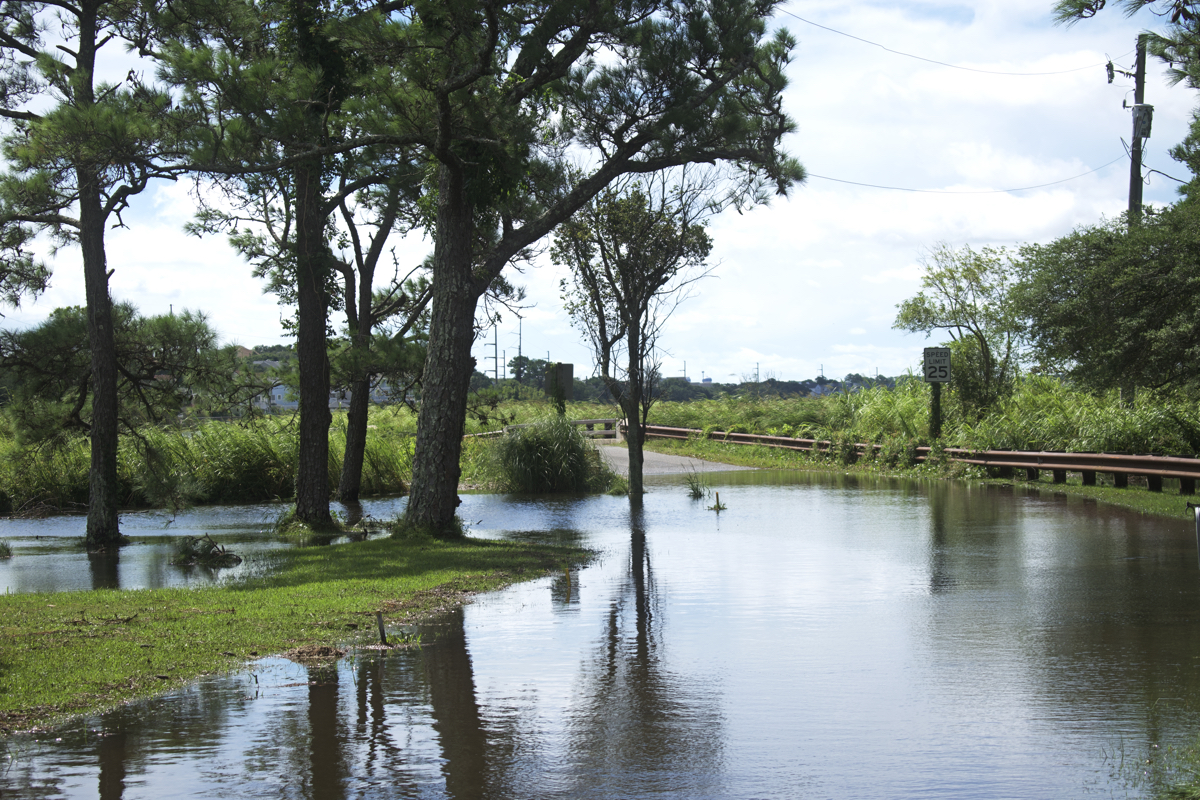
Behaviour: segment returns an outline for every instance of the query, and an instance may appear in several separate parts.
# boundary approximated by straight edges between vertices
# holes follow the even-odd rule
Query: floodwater
[[[27,519],[0,520],[0,538],[12,546],[14,558],[0,560],[0,593],[67,591],[108,588],[135,589],[201,585],[223,580],[237,580],[269,560],[270,551],[296,546],[296,540],[284,540],[270,534],[272,526],[289,505],[281,503],[234,506],[203,506],[177,512],[141,511],[120,514],[121,532],[132,541],[117,553],[87,554],[80,544],[85,533],[86,517],[77,515]],[[180,537],[207,535],[229,551],[247,559],[242,565],[221,570],[173,565]],[[368,500],[350,507],[336,503],[333,508],[349,522],[378,520],[396,515],[397,499]],[[347,542],[349,537],[311,537],[305,544],[323,545]]]
[[[45,734],[0,743],[0,798],[286,797],[297,798],[1014,798],[1139,797],[1139,762],[1200,732],[1200,572],[1191,522],[1149,519],[1082,500],[999,488],[806,473],[738,473],[711,477],[727,509],[718,515],[671,480],[654,483],[638,513],[623,498],[537,499],[465,495],[461,513],[478,535],[581,543],[602,552],[593,565],[488,595],[423,627],[421,646],[383,652],[360,650],[330,667],[303,666],[279,658],[256,661],[245,673],[202,680],[191,688]]]

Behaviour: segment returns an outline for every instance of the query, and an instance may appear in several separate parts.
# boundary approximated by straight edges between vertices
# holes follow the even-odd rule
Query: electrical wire
[[[779,9],[780,12],[807,24],[880,48],[890,53],[950,68],[979,73],[1010,76],[1046,76],[1066,74],[1106,66],[1103,63],[1055,72],[1010,72],[979,69],[952,64],[892,49],[878,43],[811,21],[785,9]]]
[[[1143,159],[1141,166],[1149,173],[1157,173],[1167,178],[1182,184],[1188,183],[1188,181],[1177,178],[1154,168],[1150,168]],[[1122,137],[1120,141],[1125,149],[1127,157],[1132,160],[1133,155],[1130,146]],[[1148,175],[1143,178],[1143,183],[1149,184]]]
[[[1071,177],[1047,183],[1031,186],[1016,188],[996,190],[965,190],[961,191],[947,190],[916,189],[912,188],[880,185],[847,180],[820,175],[809,172],[806,176],[829,181],[871,188],[919,193],[962,195],[997,194],[1018,192],[1051,186],[1075,180],[1097,172],[1129,157],[1120,155],[1119,157],[1101,166],[1084,173]]]

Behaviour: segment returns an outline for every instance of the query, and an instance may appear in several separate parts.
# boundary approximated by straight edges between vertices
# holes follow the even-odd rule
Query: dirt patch
[[[282,655],[295,662],[303,664],[338,659],[345,655],[346,651],[327,645],[307,645],[287,651]]]
[[[453,583],[446,583],[428,590],[418,592],[406,600],[390,600],[384,602],[381,611],[389,618],[403,622],[412,622],[438,614],[469,603],[477,592],[461,588]]]

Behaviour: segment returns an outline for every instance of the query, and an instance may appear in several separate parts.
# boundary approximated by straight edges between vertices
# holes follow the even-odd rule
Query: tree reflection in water
[[[574,785],[564,795],[596,797],[648,796],[663,792],[678,796],[714,796],[722,755],[722,721],[715,687],[706,689],[693,672],[687,676],[671,668],[659,612],[659,593],[647,543],[644,511],[640,503],[631,503],[629,571],[611,603],[599,652],[583,663],[582,697],[571,720],[567,782]]]
[[[88,561],[92,589],[114,589],[119,587],[118,573],[119,561],[119,550],[114,548],[108,551],[88,553]]]

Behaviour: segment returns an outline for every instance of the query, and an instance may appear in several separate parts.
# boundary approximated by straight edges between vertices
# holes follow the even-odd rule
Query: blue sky
[[[1007,246],[1046,241],[1124,210],[1127,202],[1129,168],[1120,139],[1129,140],[1131,122],[1121,100],[1132,97],[1132,80],[1106,81],[1104,61],[1131,68],[1137,32],[1158,23],[1154,16],[1127,18],[1113,9],[1072,27],[1054,26],[1048,0],[983,0],[959,3],[845,3],[820,0],[786,4],[783,11],[894,50],[977,70],[1053,75],[1000,75],[941,66],[883,50],[782,13],[774,20],[798,38],[785,106],[799,127],[785,144],[813,176],[788,197],[740,216],[731,212],[712,221],[714,272],[676,312],[664,333],[665,372],[728,381],[755,373],[790,379],[858,373],[895,375],[918,365],[922,348],[938,341],[891,329],[896,305],[919,290],[921,254],[938,243]],[[180,229],[192,214],[189,184],[163,185],[136,201],[127,228],[109,233],[109,258],[114,296],[152,314],[185,307],[205,311],[225,340],[247,345],[282,341],[281,310],[222,239],[187,238]],[[562,273],[546,260],[512,279],[527,288],[530,306],[523,312],[522,347],[527,356],[574,362],[576,377],[592,373],[592,356],[561,310],[557,287]],[[1196,99],[1187,87],[1167,87],[1154,60],[1149,61],[1145,101],[1155,106],[1153,137],[1146,142],[1145,164],[1179,178],[1189,176],[1165,153],[1183,138]],[[35,325],[57,306],[84,303],[78,254],[65,250],[56,257],[53,287],[44,298],[5,314],[9,326]],[[1161,205],[1174,201],[1176,183],[1151,174],[1144,200]],[[497,331],[501,355],[517,355],[518,321],[507,315]],[[401,260],[416,264],[431,248],[429,241],[412,236],[397,248]],[[1108,168],[1060,184],[1017,192],[995,192],[1076,177],[1115,160]],[[493,335],[474,349],[481,366],[491,369]],[[931,192],[894,191],[840,183],[828,178]]]

